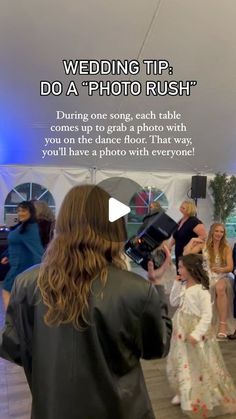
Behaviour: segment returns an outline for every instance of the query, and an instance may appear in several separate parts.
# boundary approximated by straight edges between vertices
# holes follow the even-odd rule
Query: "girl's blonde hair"
[[[50,326],[56,326],[71,322],[76,329],[80,329],[89,324],[89,300],[92,290],[93,280],[98,277],[104,287],[107,282],[108,264],[112,264],[121,269],[126,269],[126,264],[122,255],[124,241],[126,240],[126,232],[124,219],[120,218],[114,222],[109,222],[108,215],[109,194],[97,186],[91,185],[83,185],[72,188],[64,199],[56,221],[55,234],[46,251],[40,270],[38,281],[38,286],[42,296],[43,302],[47,306],[47,311],[44,317],[45,323]]]

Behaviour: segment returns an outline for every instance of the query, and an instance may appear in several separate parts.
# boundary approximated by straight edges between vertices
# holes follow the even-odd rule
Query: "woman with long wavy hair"
[[[223,339],[227,338],[227,334],[233,333],[235,329],[235,321],[233,317],[233,291],[229,276],[233,269],[232,249],[226,239],[226,230],[224,224],[220,223],[215,223],[211,225],[207,239],[205,244],[200,238],[193,238],[184,250],[184,254],[203,252],[206,268],[208,270],[210,279],[210,288],[214,305],[214,311],[213,322],[217,328],[217,334],[218,338]]]
[[[160,277],[169,264],[170,256],[166,248],[167,257],[163,266],[155,272],[152,262],[149,263],[149,281],[131,272],[126,271],[123,253],[123,247],[126,236],[125,223],[123,217],[111,223],[108,218],[109,195],[99,187],[91,185],[83,185],[72,188],[65,197],[57,218],[54,237],[48,246],[41,266],[27,271],[16,282],[7,313],[5,329],[2,334],[2,343],[0,347],[0,355],[23,366],[32,392],[32,419],[79,419],[83,418],[90,419],[154,419],[154,415],[146,389],[140,364],[140,357],[147,359],[163,357],[168,353],[171,331],[171,322],[167,316],[167,306],[164,300],[164,292],[159,283]]]
[[[38,282],[38,286],[40,290],[45,304],[49,308],[44,318],[47,325],[58,325],[62,323],[72,322],[77,329],[83,328],[89,321],[88,316],[89,298],[93,281],[99,273],[103,286],[106,282],[108,271],[108,261],[121,270],[126,268],[123,255],[123,244],[126,238],[124,219],[120,219],[115,223],[108,224],[105,218],[106,210],[105,205],[107,201],[96,198],[96,194],[106,194],[102,191],[98,191],[95,187],[90,188],[81,186],[71,190],[70,195],[71,205],[62,205],[56,226],[56,234],[55,239],[46,254],[41,267]],[[95,205],[97,208],[95,213]]]

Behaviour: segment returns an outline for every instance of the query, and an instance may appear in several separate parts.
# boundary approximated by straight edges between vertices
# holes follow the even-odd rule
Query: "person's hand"
[[[220,273],[224,273],[224,268],[220,267],[213,267],[212,266],[211,271],[218,274]]]
[[[154,266],[153,261],[149,261],[148,264],[148,278],[152,283],[156,284],[160,284],[160,281],[165,272],[169,266],[171,261],[171,255],[169,250],[167,246],[165,244],[162,248],[166,255],[166,258],[164,262],[160,268],[156,269],[154,269]]]
[[[198,342],[197,340],[190,335],[189,336],[187,339],[187,340],[191,345],[195,346]]]
[[[191,253],[198,253],[203,248],[204,244],[205,241],[199,237],[195,237],[197,238],[192,238],[187,244],[184,248],[183,253],[183,255],[187,255]]]
[[[170,252],[175,244],[175,240],[173,239],[171,239],[171,241],[170,239],[167,245],[167,246]]]
[[[8,263],[8,258],[7,257],[3,257],[1,260],[1,264],[3,264],[3,265]]]
[[[193,245],[201,244],[205,242],[205,240],[203,240],[203,239],[199,237],[194,237],[196,238],[192,238],[189,243],[191,243]]]

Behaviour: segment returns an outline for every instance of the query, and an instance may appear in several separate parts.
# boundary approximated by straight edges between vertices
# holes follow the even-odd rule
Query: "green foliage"
[[[229,176],[225,173],[221,174],[222,173],[217,173],[214,179],[210,181],[210,187],[212,190],[214,201],[214,221],[225,222],[227,218],[231,213],[234,209],[236,205],[236,176]]]

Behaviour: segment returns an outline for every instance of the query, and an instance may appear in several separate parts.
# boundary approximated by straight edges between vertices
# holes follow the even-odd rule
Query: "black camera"
[[[152,260],[154,264],[154,269],[159,268],[163,263],[166,257],[166,255],[164,251],[160,249],[156,249],[166,240],[169,239],[172,234],[177,230],[178,224],[170,217],[166,213],[162,212],[151,217],[150,221],[138,235],[133,237],[126,242],[124,249],[125,253],[135,262],[147,271],[148,260]]]

